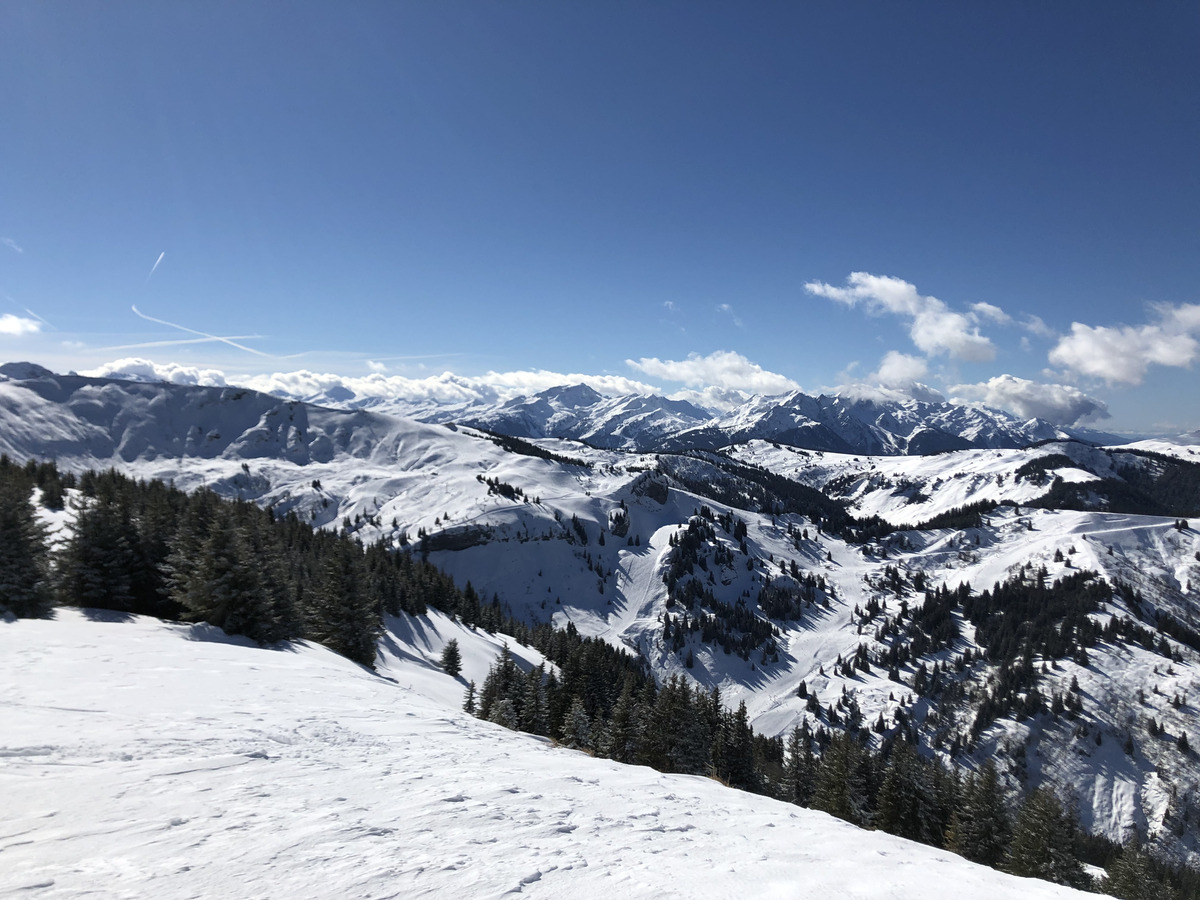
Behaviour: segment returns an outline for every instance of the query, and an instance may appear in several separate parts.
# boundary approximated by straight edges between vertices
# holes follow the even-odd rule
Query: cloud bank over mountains
[[[1004,409],[1024,418],[1040,418],[1055,424],[1068,425],[1084,424],[1110,418],[1108,407],[1104,402],[1086,395],[1077,389],[1068,385],[1039,383],[1009,375],[1000,375],[979,384],[956,385],[953,390],[957,395],[949,401],[960,405],[979,401],[986,406]]]
[[[768,395],[785,393],[802,389],[797,383],[785,376],[765,370],[742,355],[731,351],[717,351],[706,356],[693,353],[686,360],[674,361],[655,358],[627,359],[626,364],[650,377],[681,384],[694,389],[712,387]]]
[[[872,314],[890,313],[908,319],[909,333],[915,346],[928,356],[946,355],[954,359],[970,362],[986,362],[995,359],[996,351],[991,339],[979,333],[979,321],[1007,322],[1009,317],[998,307],[985,303],[977,303],[968,314],[957,312],[935,297],[921,295],[913,284],[896,277],[874,275],[864,272],[852,272],[848,278],[846,287],[836,287],[820,281],[807,282],[804,287],[810,294],[831,299],[850,307],[861,304]]]
[[[1152,367],[1189,368],[1200,356],[1200,304],[1160,304],[1149,307],[1149,321],[1138,324],[1094,325],[1072,321],[1069,333],[1059,333],[1038,316],[1022,312],[1013,314],[990,302],[973,302],[956,309],[899,277],[852,271],[842,287],[816,280],[805,283],[804,291],[873,317],[895,317],[916,350],[887,349],[866,377],[851,375],[858,363],[849,364],[841,386],[807,391],[860,397],[883,396],[996,407],[1026,418],[1038,417],[1059,426],[1077,425],[1111,418],[1107,403],[1088,391],[1140,385]],[[467,406],[495,404],[562,385],[581,383],[609,396],[658,394],[724,413],[754,395],[771,396],[806,390],[791,377],[765,368],[735,349],[721,349],[705,354],[693,352],[681,359],[646,357],[624,359],[630,374],[590,374],[527,368],[465,376],[451,371],[425,375],[394,374],[378,359],[359,360],[368,373],[359,376],[317,372],[308,369],[229,375],[230,369],[156,362],[140,357],[119,358],[87,369],[82,374],[214,386],[235,384],[290,398],[334,403]],[[1012,357],[1017,341],[998,346],[988,331],[1006,328],[1021,334],[1020,349],[1027,359],[1034,340],[1047,345],[1044,381],[1005,372],[971,384],[957,370]],[[49,337],[40,319],[0,314],[0,337],[23,344]],[[84,347],[76,341],[62,341],[64,346]],[[141,346],[166,346],[169,342],[152,342]],[[211,337],[228,345],[231,339]]]
[[[462,376],[447,372],[418,379],[374,372],[359,378],[304,370],[253,375],[228,375],[221,371],[134,358],[121,359],[81,373],[88,376],[209,386],[239,386],[293,399],[354,405],[382,403],[458,406],[491,405],[563,385],[582,383],[607,396],[662,394],[673,400],[685,400],[718,412],[725,412],[754,395],[779,395],[801,390],[795,382],[761,368],[738,354],[726,351],[703,357],[696,355],[682,361],[644,359],[629,363],[650,377],[688,385],[684,389],[668,393],[655,385],[616,375],[591,375],[535,370]],[[981,384],[955,385],[949,402],[961,405],[981,404],[1008,410],[1024,418],[1041,418],[1057,425],[1070,425],[1108,418],[1107,405],[1070,386],[1039,383],[1004,374]],[[878,386],[864,383],[844,385],[836,391],[855,398],[948,402],[943,394],[917,380],[923,373],[922,360],[891,353],[880,367]]]

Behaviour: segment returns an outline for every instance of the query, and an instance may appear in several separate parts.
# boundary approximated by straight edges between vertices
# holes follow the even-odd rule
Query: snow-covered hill
[[[457,708],[463,683],[438,671],[428,660],[451,635],[463,645],[466,665],[479,669],[495,642],[439,617],[396,620],[381,647],[380,674],[372,674],[321,648],[298,645],[271,651],[247,645],[206,629],[62,610],[55,621],[0,622],[0,683],[6,684],[0,762],[5,797],[0,836],[0,894],[44,898],[93,896],[218,897],[489,897],[512,893],[538,897],[880,897],[1067,898],[1077,892],[984,869],[946,852],[856,828],[824,815],[724,787],[703,777],[669,775],[595,759],[471,718]]]
[[[1064,439],[1015,450],[970,450],[930,456],[878,457],[808,451],[771,442],[751,441],[730,449],[730,457],[781,474],[847,502],[859,517],[877,516],[899,525],[920,523],[968,505],[983,503],[1074,505],[1099,510],[1129,507],[1165,515],[1194,515],[1200,508],[1200,486],[1176,482],[1177,488],[1138,490],[1139,473],[1151,479],[1163,476],[1164,460],[1179,459],[1185,471],[1190,463],[1200,463],[1200,450],[1153,440],[1106,448]]]

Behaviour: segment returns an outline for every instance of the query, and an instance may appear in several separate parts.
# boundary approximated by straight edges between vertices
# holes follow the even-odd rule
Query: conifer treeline
[[[31,462],[21,467],[0,456],[0,604],[19,616],[45,615],[56,603],[212,624],[263,643],[301,637],[318,642],[366,666],[372,666],[383,614],[422,614],[432,605],[486,628],[500,626],[500,609],[483,605],[473,591],[459,591],[447,575],[408,554],[390,552],[381,544],[366,546],[343,534],[315,530],[291,514],[280,517],[249,502],[226,500],[205,489],[189,494],[157,481],[135,481],[114,471],[60,474],[54,464]],[[41,503],[61,510],[65,488],[78,489],[73,529],[67,539],[52,548],[33,508],[33,487],[40,487]]]

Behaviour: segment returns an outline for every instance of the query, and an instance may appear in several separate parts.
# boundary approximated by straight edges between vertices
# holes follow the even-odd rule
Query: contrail
[[[281,359],[290,357],[279,357],[260,351],[237,342],[234,338],[218,336],[193,329],[144,314],[134,304],[131,309],[137,316],[145,320],[173,328],[192,334],[197,335],[205,339],[224,343],[233,347],[258,356],[270,359]]]
[[[27,314],[50,328],[54,328],[54,326],[42,317],[27,307],[23,309]]]
[[[160,254],[149,273],[146,280],[147,284],[157,268],[165,256],[165,251],[160,253]]]
[[[95,348],[97,352],[119,351],[156,348],[207,343],[213,340],[222,340],[229,341],[261,338],[261,335],[247,335],[245,336],[230,336],[226,338],[215,338],[201,337],[184,339],[152,341]]]

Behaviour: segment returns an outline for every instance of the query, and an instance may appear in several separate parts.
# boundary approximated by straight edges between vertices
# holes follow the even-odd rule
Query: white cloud
[[[23,254],[24,252],[23,248],[16,243],[13,239],[6,237],[0,237],[0,243],[19,254]]]
[[[8,313],[0,315],[0,335],[21,336],[38,332],[41,328],[41,323],[35,319],[21,317]]]
[[[1177,307],[1171,307],[1167,305],[1161,305],[1155,308],[1171,326],[1190,332],[1200,331],[1200,304],[1184,304]]]
[[[372,360],[367,360],[366,365],[371,372],[378,374],[386,373],[388,371],[388,367],[384,364],[380,362]]]
[[[448,372],[422,378],[412,378],[375,372],[367,376],[353,377],[304,370],[250,375],[229,375],[216,369],[200,369],[169,363],[161,364],[142,358],[126,358],[107,363],[82,373],[88,376],[215,386],[238,385],[284,397],[303,400],[329,399],[349,392],[354,398],[421,403],[426,402],[443,404],[492,403],[566,384],[584,383],[605,395],[656,394],[656,387],[619,375],[590,375],[543,370],[495,372],[469,377]]]
[[[686,401],[701,408],[721,412],[727,412],[747,401],[751,395],[741,391],[709,386],[699,390],[685,389],[669,394],[668,399]]]
[[[1200,304],[1186,304],[1176,307],[1162,305],[1155,307],[1159,322],[1138,326],[1091,326],[1077,322],[1072,322],[1070,334],[1062,337],[1049,354],[1049,362],[1082,375],[1100,378],[1109,383],[1140,384],[1149,366],[1188,367],[1200,354],[1200,345],[1196,337],[1200,332]]]
[[[988,406],[1009,410],[1022,418],[1040,418],[1057,425],[1071,425],[1090,422],[1111,417],[1104,401],[1089,397],[1072,386],[1040,383],[1006,374],[994,377],[984,383],[955,385],[952,389],[958,396],[952,397],[951,402],[962,404],[977,400]]]
[[[1021,327],[1030,333],[1036,336],[1047,338],[1056,336],[1054,330],[1047,325],[1039,316],[1028,314],[1021,320]]]
[[[976,304],[975,313],[968,315],[950,310],[942,301],[934,297],[920,295],[912,284],[895,277],[874,275],[855,271],[848,277],[848,287],[837,287],[818,281],[806,283],[805,288],[809,293],[837,301],[851,307],[863,302],[869,311],[875,313],[886,312],[910,318],[910,336],[917,347],[928,355],[946,354],[953,358],[974,362],[989,361],[995,357],[995,348],[987,337],[980,334],[977,325],[981,306],[987,308],[989,317],[1004,315],[1003,311],[989,304]]]
[[[890,350],[883,358],[877,371],[871,374],[867,379],[876,381],[883,385],[891,387],[906,386],[915,383],[926,376],[928,368],[925,359]]]
[[[678,308],[676,304],[673,301],[667,300],[663,302],[663,307],[672,313],[676,312]]]
[[[682,383],[690,387],[700,388],[710,386],[730,390],[746,390],[754,393],[777,394],[800,389],[798,384],[782,375],[767,371],[734,351],[716,351],[706,356],[693,353],[685,360],[677,361],[648,358],[626,360],[627,364],[651,377]]]
[[[1008,324],[1012,321],[1011,317],[1000,308],[992,304],[984,302],[978,302],[971,305],[972,315],[976,320],[985,319],[1001,324]]]
[[[222,372],[212,369],[201,369],[171,363],[161,364],[142,358],[124,358],[79,373],[87,377],[106,378],[145,382],[163,382],[188,385],[225,386],[226,382]]]
[[[417,379],[397,375],[389,376],[379,373],[358,377],[298,370],[291,372],[283,372],[236,377],[237,383],[268,393],[304,400],[316,400],[347,393],[359,399],[372,398],[386,400],[427,401],[456,404],[476,401],[482,399],[493,400],[497,397],[495,391],[483,391],[470,380],[449,373]]]
[[[502,389],[506,392],[506,397],[534,393],[561,385],[583,383],[603,394],[616,396],[635,394],[647,395],[657,393],[658,389],[651,385],[622,376],[614,375],[591,375],[575,373],[567,374],[544,370],[504,372],[489,372],[478,378],[478,382]]]
[[[945,396],[927,385],[915,381],[906,385],[894,387],[878,384],[856,383],[846,383],[836,388],[836,392],[841,396],[856,400],[866,400],[878,403],[901,403],[911,400],[933,403],[946,403]]]

